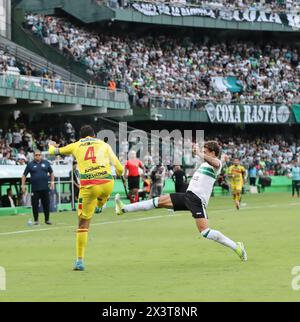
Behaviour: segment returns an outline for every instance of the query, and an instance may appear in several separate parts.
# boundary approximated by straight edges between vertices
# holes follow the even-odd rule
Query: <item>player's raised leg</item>
[[[123,204],[120,198],[120,196],[118,193],[115,197],[115,211],[117,215],[122,215],[122,214],[130,212],[147,211],[157,208],[163,208],[172,209],[173,207],[172,201],[170,197],[170,195],[165,195],[144,201],[139,202],[126,205]]]
[[[238,254],[242,261],[247,261],[247,255],[245,250],[241,243],[237,243],[232,240],[224,235],[219,231],[211,229],[209,226],[208,218],[205,205],[200,198],[191,191],[187,191],[182,200],[182,196],[176,194],[173,198],[173,203],[179,205],[175,208],[180,207],[180,205],[184,203],[189,210],[191,211],[192,215],[195,220],[197,227],[199,231],[203,237],[214,241],[223,245],[230,248]]]
[[[243,243],[239,242],[235,242],[223,234],[219,231],[209,228],[209,224],[207,219],[201,218],[195,218],[197,227],[199,231],[203,237],[214,241],[232,249],[234,251],[235,251],[242,261],[247,261],[247,254],[244,246]]]
[[[196,196],[190,192],[185,193],[177,193],[169,195],[164,195],[160,197],[145,201],[128,205],[124,205],[121,201],[119,195],[116,195],[115,199],[116,205],[116,213],[119,215],[129,212],[145,211],[150,210],[156,208],[162,208],[173,209],[176,211],[186,210],[190,210],[192,213],[199,231],[203,237],[213,240],[225,246],[229,247],[236,252],[243,261],[247,261],[247,255],[244,247],[242,243],[233,241],[224,235],[220,232],[209,228],[207,216],[206,211],[202,204],[201,200]]]

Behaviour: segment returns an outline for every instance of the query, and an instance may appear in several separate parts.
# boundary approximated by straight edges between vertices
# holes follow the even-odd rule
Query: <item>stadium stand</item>
[[[207,139],[216,139],[221,143],[225,164],[231,164],[232,159],[236,157],[240,158],[242,163],[247,169],[253,165],[265,175],[270,176],[277,176],[288,175],[292,160],[297,159],[300,163],[300,139],[293,136],[288,138],[279,134],[274,134],[274,138],[258,137],[254,133],[248,137],[237,137],[212,135],[207,137]],[[32,160],[33,156],[33,150],[37,148],[45,153],[47,149],[48,140],[53,140],[62,145],[72,142],[78,137],[78,129],[68,120],[60,124],[56,120],[57,127],[48,128],[42,121],[38,121],[38,126],[23,123],[19,120],[11,123],[11,127],[8,130],[0,129],[0,164],[5,165],[23,165]],[[67,157],[64,159],[58,157],[51,162],[58,163],[70,163],[72,160]],[[148,155],[145,161],[150,169],[154,165],[150,163],[156,158]],[[170,169],[173,165],[170,160],[164,160],[164,163],[169,165]],[[122,141],[117,144],[126,144]],[[224,170],[226,173],[226,166]]]
[[[10,55],[6,49],[0,49],[0,74],[3,80],[3,75],[10,76],[17,76],[15,77],[10,77],[5,79],[12,82],[20,76],[22,75],[21,79],[24,83],[28,82],[31,84],[36,84],[38,87],[44,80],[41,79],[52,80],[55,84],[55,90],[60,91],[62,87],[61,78],[59,75],[54,74],[50,73],[46,67],[39,69],[35,68],[29,63],[25,63],[17,61],[13,55]]]
[[[133,35],[113,35],[92,32],[83,27],[76,26],[65,18],[61,18],[28,13],[26,17],[26,26],[38,37],[51,46],[72,57],[86,66],[87,72],[96,77],[101,85],[107,85],[110,79],[116,81],[117,88],[126,89],[133,102],[140,106],[148,106],[172,108],[184,108],[201,109],[201,102],[210,101],[229,103],[283,103],[300,103],[299,84],[299,48],[269,42],[263,44],[244,41],[227,41],[215,43],[211,40],[202,41],[195,41],[189,38],[180,39],[162,35],[158,37],[146,36],[139,38]]]
[[[64,80],[62,76],[53,71],[53,68],[50,69],[46,64],[44,66],[35,63],[31,61],[26,61],[18,59],[11,52],[11,48],[5,45],[2,41],[0,44],[0,75],[2,75],[1,80],[8,85],[12,87],[15,85],[22,88],[23,85],[28,87],[27,89],[31,87],[35,88],[38,91],[42,91],[44,90],[48,92],[59,93],[64,93],[64,85],[68,84]],[[78,88],[81,84],[84,87],[81,83],[77,83],[69,82],[69,84],[78,84]]]
[[[71,71],[54,64],[53,64],[48,60],[42,57],[23,47],[18,45],[12,41],[0,35],[0,49],[7,54],[14,57],[17,62],[22,62],[22,65],[30,65],[33,70],[42,71],[46,70],[52,74],[58,75],[62,80],[75,82],[80,83],[84,82],[84,80],[71,72]]]
[[[243,37],[212,38],[209,33],[204,37],[186,36],[184,32],[175,35],[162,31],[160,35],[152,34],[146,27],[142,33],[108,31],[103,25],[91,26],[85,25],[70,17],[62,17],[59,10],[57,15],[47,15],[28,12],[25,16],[25,29],[58,53],[70,58],[84,66],[86,73],[96,80],[98,85],[105,86],[109,95],[116,90],[126,90],[134,106],[141,107],[204,110],[206,102],[230,104],[282,104],[290,105],[300,103],[300,80],[299,45],[288,45],[280,40],[263,42],[259,41],[239,40]],[[291,161],[296,158],[300,161],[300,142],[295,138],[288,139],[279,135],[272,139],[253,134],[250,139],[226,136],[216,138],[221,142],[227,165],[231,163],[232,158],[238,156],[245,167],[255,166],[262,176],[284,176],[289,173]],[[36,147],[45,152],[48,140],[55,140],[62,145],[75,140],[76,131],[67,121],[66,126],[72,132],[33,129],[31,124],[12,126],[1,131],[0,164],[7,165],[23,165],[32,159],[32,152]],[[20,83],[26,85],[29,81],[34,87],[56,93],[64,90],[61,77],[45,68],[33,66],[30,62],[23,62],[17,59],[10,49],[0,44],[0,81],[9,83],[12,88],[17,82],[19,90]],[[168,3],[181,6],[194,5],[215,9],[240,9],[261,10],[268,12],[288,12],[299,7],[300,1],[250,1],[242,0],[200,1],[152,1],[148,3]],[[134,2],[97,1],[100,5],[107,4],[112,7],[126,7]],[[70,160],[58,158],[52,162],[62,163]],[[165,165],[172,166],[172,160],[163,160]],[[157,156],[148,156],[151,160]]]

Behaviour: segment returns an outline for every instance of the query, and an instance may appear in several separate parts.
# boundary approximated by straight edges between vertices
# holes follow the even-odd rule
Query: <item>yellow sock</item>
[[[83,259],[85,254],[85,249],[87,244],[88,234],[88,229],[78,229],[77,232],[76,245],[76,249],[77,259]]]

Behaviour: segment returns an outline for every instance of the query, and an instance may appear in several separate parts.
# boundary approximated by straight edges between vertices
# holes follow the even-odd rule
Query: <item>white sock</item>
[[[123,211],[124,212],[132,212],[143,211],[147,211],[158,207],[158,197],[156,198],[140,202],[129,204],[124,206]]]
[[[237,248],[237,244],[233,241],[221,233],[221,232],[214,230],[208,228],[208,229],[205,230],[201,232],[201,234],[202,236],[211,240],[213,240],[225,246],[229,247],[234,250],[238,249]]]

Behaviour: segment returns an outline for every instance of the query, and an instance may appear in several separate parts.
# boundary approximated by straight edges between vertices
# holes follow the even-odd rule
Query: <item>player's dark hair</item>
[[[85,125],[81,127],[80,132],[80,138],[84,138],[88,136],[92,136],[91,137],[95,136],[95,133],[93,129],[90,125]]]
[[[208,149],[210,152],[214,152],[216,157],[219,157],[221,150],[221,149],[217,141],[207,141],[206,143],[205,141],[204,147]]]

